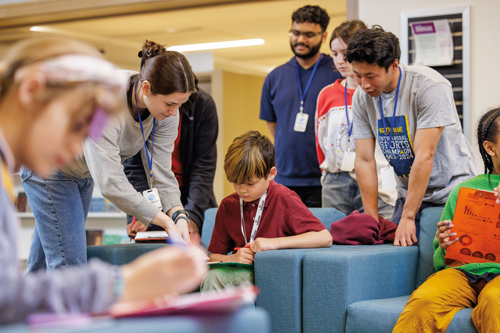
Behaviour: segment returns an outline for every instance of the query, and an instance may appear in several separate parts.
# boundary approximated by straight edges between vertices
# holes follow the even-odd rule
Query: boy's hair
[[[385,32],[381,26],[376,25],[369,29],[361,30],[352,37],[347,48],[345,57],[348,62],[353,63],[353,62],[366,63],[370,65],[378,65],[379,67],[383,67],[387,70],[392,65],[396,59],[399,60],[401,52],[398,38],[392,32]]]
[[[226,154],[224,162],[224,168],[226,176],[229,182],[238,184],[242,184],[252,179],[254,176],[260,178],[266,178],[269,174],[271,170],[275,165],[275,149],[273,144],[266,136],[262,135],[257,131],[250,131],[236,138],[230,146]]]
[[[347,45],[348,45],[353,35],[355,35],[358,31],[362,30],[367,29],[366,25],[363,21],[359,20],[352,20],[348,21],[345,21],[335,28],[332,34],[329,43],[330,47],[332,42],[335,38],[339,38]]]
[[[479,121],[477,131],[477,136],[479,148],[480,153],[484,163],[485,169],[485,173],[492,173],[494,168],[491,156],[488,154],[483,146],[483,142],[488,141],[494,144],[498,143],[497,142],[497,137],[500,131],[500,125],[498,119],[500,115],[500,108],[496,108],[487,112],[483,115]]]
[[[302,23],[304,22],[315,23],[321,26],[322,32],[326,31],[329,23],[330,18],[325,9],[318,6],[305,5],[307,6],[302,7],[295,11],[292,15],[292,22]]]

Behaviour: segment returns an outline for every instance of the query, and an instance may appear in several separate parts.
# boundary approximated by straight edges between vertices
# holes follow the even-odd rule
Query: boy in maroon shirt
[[[275,149],[270,139],[253,130],[235,139],[225,155],[224,168],[227,178],[233,185],[236,192],[222,200],[218,210],[211,241],[208,249],[210,253],[210,261],[233,262],[248,264],[253,264],[255,253],[260,251],[295,248],[331,247],[332,238],[328,230],[308,209],[296,193],[273,181],[277,173],[275,165]],[[231,266],[212,267],[201,287],[202,290],[210,290],[253,283],[253,267]]]

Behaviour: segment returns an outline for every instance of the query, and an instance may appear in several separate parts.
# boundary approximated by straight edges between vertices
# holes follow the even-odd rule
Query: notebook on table
[[[496,197],[493,192],[462,187],[459,191],[453,219],[453,223],[454,227],[451,231],[457,234],[458,241],[447,248],[445,259],[445,264],[449,265],[456,261],[467,263],[500,263],[500,204],[496,204]]]
[[[135,242],[142,243],[157,243],[166,242],[168,238],[168,235],[166,231],[162,230],[163,231],[150,231],[138,232],[134,238]]]

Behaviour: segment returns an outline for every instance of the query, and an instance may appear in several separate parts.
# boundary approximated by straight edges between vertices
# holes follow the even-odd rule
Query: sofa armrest
[[[303,254],[303,324],[304,332],[344,332],[345,328],[346,308],[351,304],[358,301],[394,297],[410,294],[414,290],[418,255],[418,247],[396,247],[391,244],[381,245],[343,246],[335,245],[328,249]]]
[[[260,293],[257,298],[256,305],[268,311],[271,317],[272,333],[280,332],[293,333],[302,331],[302,262],[304,254],[310,252],[319,251],[325,249],[286,249],[288,250],[265,251],[255,254],[254,271],[255,285],[260,289]]]

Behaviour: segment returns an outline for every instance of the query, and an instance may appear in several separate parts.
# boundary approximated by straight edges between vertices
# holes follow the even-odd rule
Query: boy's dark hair
[[[480,153],[484,163],[485,169],[485,173],[492,173],[494,168],[491,156],[487,153],[483,145],[483,141],[488,141],[494,144],[498,143],[497,142],[497,137],[500,131],[500,125],[498,120],[497,120],[500,115],[500,108],[496,108],[487,112],[483,115],[479,121],[477,131],[477,136],[479,148]]]
[[[363,21],[354,19],[356,20],[343,21],[340,25],[335,28],[332,34],[329,42],[329,46],[331,46],[332,41],[337,38],[340,38],[347,46],[351,39],[358,31],[362,30],[367,29],[366,25]]]
[[[262,135],[257,131],[250,131],[236,138],[230,146],[226,154],[224,162],[224,169],[229,182],[238,184],[242,184],[251,180],[254,176],[258,178],[265,178],[269,175],[271,170],[275,165],[275,149],[273,144],[267,137]]]
[[[330,18],[326,11],[320,7],[316,6],[307,5],[302,7],[295,11],[292,15],[292,22],[303,23],[303,22],[314,23],[319,24],[323,33],[327,29],[329,22]]]
[[[372,65],[378,65],[379,67],[383,67],[387,70],[392,65],[396,59],[399,60],[401,52],[398,38],[392,32],[385,32],[381,26],[376,25],[369,29],[361,30],[352,37],[347,48],[345,57],[347,61],[351,63],[356,62],[363,62]]]

